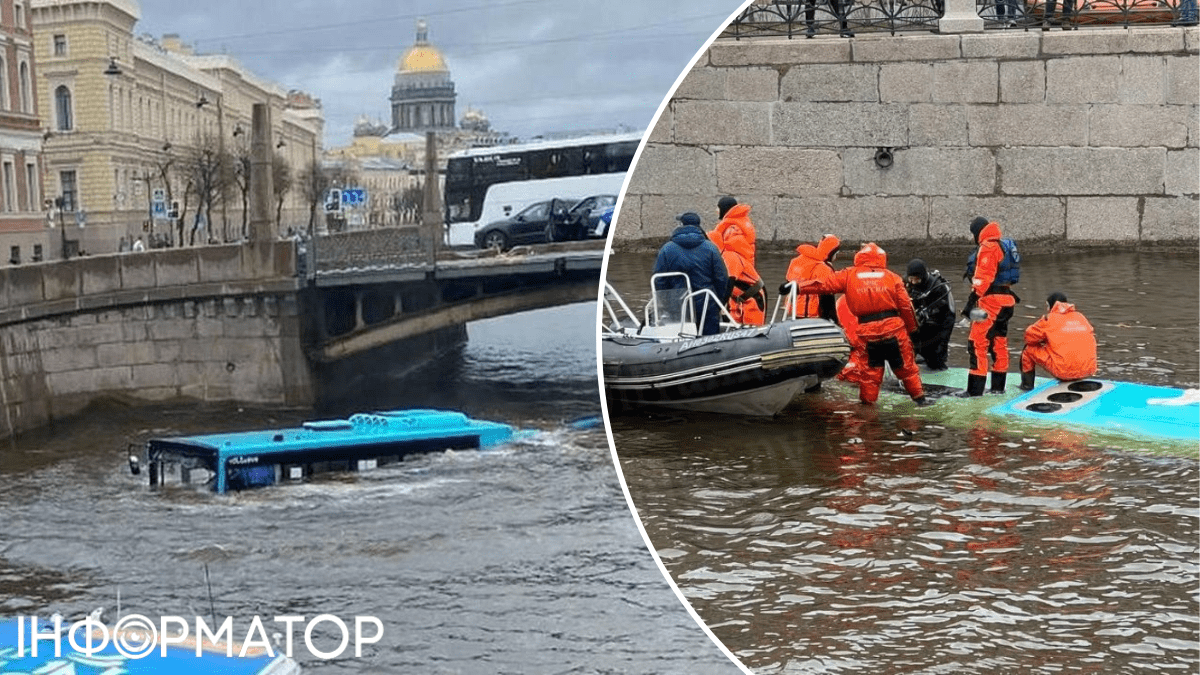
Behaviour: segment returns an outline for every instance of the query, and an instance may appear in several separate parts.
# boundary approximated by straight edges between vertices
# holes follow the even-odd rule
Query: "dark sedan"
[[[544,243],[548,241],[548,233],[552,219],[561,222],[566,219],[567,209],[572,203],[562,199],[556,198],[532,204],[509,218],[494,221],[478,229],[474,235],[475,245],[480,248],[497,248],[504,251],[515,245],[526,244]]]

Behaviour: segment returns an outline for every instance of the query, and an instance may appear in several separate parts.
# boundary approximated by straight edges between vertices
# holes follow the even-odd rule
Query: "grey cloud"
[[[398,4],[391,0],[259,0],[208,0],[181,11],[179,0],[140,0],[142,18],[135,30],[157,36],[175,32],[203,53],[227,52],[252,71],[290,88],[302,89],[322,99],[327,122],[327,144],[347,143],[354,120],[362,114],[385,119],[389,116],[388,98],[397,60],[413,42],[417,17],[427,18],[431,42],[443,52],[457,87],[460,115],[467,105],[486,111],[495,128],[522,136],[561,130],[646,126],[674,81],[712,32],[741,4],[741,0],[606,0],[602,2],[577,0],[450,0]]]

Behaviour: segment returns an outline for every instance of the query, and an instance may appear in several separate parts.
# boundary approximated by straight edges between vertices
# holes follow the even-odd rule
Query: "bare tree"
[[[227,201],[236,196],[240,202],[241,214],[240,228],[236,237],[229,232],[228,223],[224,222],[223,238],[225,242],[248,238],[248,219],[250,183],[249,178],[251,160],[249,145],[245,139],[246,135],[243,133],[235,135],[236,140],[231,150],[227,149],[224,165],[223,191],[222,199]]]
[[[357,174],[343,166],[326,167],[315,163],[310,163],[302,173],[300,180],[304,198],[309,208],[309,218],[308,229],[310,234],[315,234],[315,227],[318,210],[325,202],[330,189],[344,187],[358,183]]]
[[[166,202],[168,206],[173,202],[173,192],[171,182],[172,169],[175,163],[176,159],[170,152],[172,146],[166,142],[163,147],[163,153],[154,157],[154,171],[164,187]],[[150,229],[151,241],[147,242],[147,246],[152,245],[154,238],[154,220],[152,216],[149,225]],[[147,187],[148,191],[152,188],[148,182]],[[148,194],[148,199],[152,196]],[[170,231],[170,225],[167,230]]]
[[[197,204],[189,239],[189,245],[195,245],[195,240],[202,218],[209,224],[207,238],[210,242],[214,240],[211,233],[212,207],[225,191],[225,181],[230,173],[226,167],[228,154],[220,151],[219,139],[208,133],[198,135],[194,146],[186,150],[181,161],[181,169],[187,177],[192,192],[197,198]],[[183,234],[181,225],[180,234]]]
[[[394,196],[395,208],[398,215],[398,221],[402,223],[414,223],[419,222],[424,202],[424,189],[419,186],[410,186]]]
[[[300,179],[300,184],[305,202],[309,209],[308,234],[315,235],[315,226],[318,207],[323,204],[331,182],[329,175],[318,163],[309,163],[302,173]]]
[[[293,186],[294,181],[292,171],[285,158],[280,153],[275,153],[272,158],[272,176],[275,204],[275,222],[277,234],[281,227],[281,211],[286,196]]]

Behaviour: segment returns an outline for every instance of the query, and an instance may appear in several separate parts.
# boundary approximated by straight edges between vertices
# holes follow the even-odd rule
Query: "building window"
[[[67,39],[65,34],[55,34],[53,37],[53,56],[67,56]]]
[[[33,256],[32,261],[35,262],[40,262],[44,260],[43,245],[41,244],[34,244]]]
[[[10,264],[17,265],[21,263],[20,256],[20,246],[10,246]]]
[[[60,189],[60,195],[62,199],[62,210],[73,213],[76,209],[76,200],[77,190],[76,173],[73,169],[68,171],[61,171],[59,175]]]
[[[19,67],[19,89],[21,112],[28,113],[33,112],[32,105],[31,87],[28,62],[22,61]]]
[[[16,200],[15,179],[14,166],[12,161],[3,161],[3,176],[4,210],[7,212],[13,212],[18,210]]]
[[[72,122],[71,95],[70,89],[65,85],[61,85],[55,89],[55,97],[57,121],[57,129],[60,131],[71,131],[73,126]]]
[[[20,4],[15,4],[15,18],[16,26],[19,30],[25,28],[25,22],[24,7]]]
[[[40,203],[37,164],[35,163],[26,163],[26,170],[27,211],[35,211]]]

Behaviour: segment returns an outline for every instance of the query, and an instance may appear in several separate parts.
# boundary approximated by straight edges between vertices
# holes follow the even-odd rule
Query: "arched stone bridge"
[[[468,321],[597,298],[604,243],[584,242],[528,248],[504,254],[444,251],[434,261],[430,247],[398,252],[380,242],[398,240],[398,231],[378,231],[355,238],[343,235],[319,238],[307,245],[288,242],[201,247],[98,256],[4,268],[0,278],[0,436],[18,433],[75,413],[98,398],[115,395],[147,400],[190,399],[311,405],[323,397],[322,371],[378,349],[398,350],[416,365],[432,357],[432,349],[463,336]],[[357,248],[372,255],[346,255]]]

